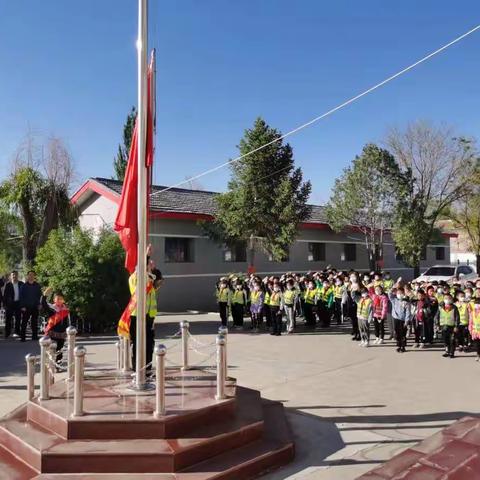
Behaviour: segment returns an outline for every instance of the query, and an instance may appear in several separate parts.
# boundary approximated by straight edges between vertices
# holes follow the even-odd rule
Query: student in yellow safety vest
[[[286,283],[286,288],[283,295],[284,297],[284,307],[286,315],[287,323],[287,333],[289,334],[293,333],[296,325],[296,307],[298,295],[298,292],[295,288],[295,284],[293,279],[289,279]]]
[[[370,329],[370,324],[373,318],[373,304],[372,300],[369,295],[367,288],[363,287],[360,292],[356,291],[352,293],[355,300],[357,304],[357,315],[361,339],[360,346],[365,347],[369,347]]]
[[[271,335],[280,336],[282,331],[282,314],[284,307],[284,299],[280,284],[278,280],[274,280],[273,284],[273,288],[270,297],[270,311],[272,323],[272,330]]]
[[[219,313],[221,321],[222,326],[227,326],[228,322],[228,312],[231,302],[231,294],[232,294],[227,278],[222,277],[219,282],[216,289],[216,295]]]
[[[317,290],[314,282],[312,278],[307,281],[307,288],[304,293],[304,314],[306,325],[309,327],[314,327],[316,323],[315,315],[315,311],[317,300]]]
[[[343,322],[344,314],[344,309],[342,308],[344,304],[343,300],[346,289],[346,287],[341,276],[338,276],[335,281],[335,284],[333,292],[334,301],[333,310],[334,314],[333,315],[335,320],[338,325]]]
[[[234,327],[234,329],[239,329],[243,328],[243,318],[247,301],[246,293],[243,284],[241,280],[237,280],[234,285],[234,290],[231,296],[231,309]]]
[[[262,312],[264,305],[264,301],[265,295],[258,280],[255,280],[252,286],[250,293],[250,312],[251,316],[252,328],[255,333],[259,332],[262,320]]]
[[[480,361],[480,297],[477,297],[471,307],[471,313],[469,321],[469,330],[471,338],[476,350],[477,355],[476,362]]]
[[[437,325],[442,331],[445,348],[445,351],[442,357],[447,357],[454,358],[456,343],[456,337],[460,320],[458,310],[456,306],[453,302],[453,299],[450,293],[445,293],[443,300],[439,305],[435,320]]]
[[[466,351],[469,344],[469,339],[468,341],[469,333],[469,328],[471,309],[471,305],[467,300],[464,292],[460,290],[456,295],[457,300],[455,304],[457,307],[459,313],[459,317],[458,336],[457,334],[458,341],[459,351]]]

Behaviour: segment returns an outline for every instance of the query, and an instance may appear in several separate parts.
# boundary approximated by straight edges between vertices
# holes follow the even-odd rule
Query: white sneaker
[[[384,342],[385,341],[381,338],[379,338],[378,344],[383,344]]]
[[[375,339],[373,343],[376,344],[378,344],[379,340],[380,340],[379,337],[375,337]]]
[[[476,358],[476,362],[479,362],[480,360],[480,356],[477,356]]]
[[[370,346],[370,344],[367,340],[367,342],[365,342],[364,347],[366,347],[366,348]]]
[[[363,347],[364,345],[364,341],[362,340],[359,344],[359,346]]]
[[[424,349],[425,348],[425,344],[424,343],[420,343],[420,348]]]

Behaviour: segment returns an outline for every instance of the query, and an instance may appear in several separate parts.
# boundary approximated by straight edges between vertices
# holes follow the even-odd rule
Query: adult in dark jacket
[[[5,331],[5,338],[9,338],[13,326],[14,329],[14,336],[19,336],[20,334],[21,317],[20,298],[20,290],[24,283],[18,280],[18,271],[12,271],[10,275],[10,281],[6,283],[3,296],[3,302],[6,310]]]
[[[32,270],[27,273],[27,277],[26,281],[22,286],[20,290],[20,305],[22,314],[21,329],[21,340],[23,343],[26,339],[26,329],[29,318],[30,319],[32,334],[32,340],[38,340],[38,318],[42,294],[40,285],[36,281],[36,277],[35,272]]]

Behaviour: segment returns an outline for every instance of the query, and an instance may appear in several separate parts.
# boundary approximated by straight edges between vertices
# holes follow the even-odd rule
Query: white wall
[[[98,233],[98,231],[105,227],[112,227],[116,216],[118,207],[117,204],[110,200],[95,193],[81,206],[82,213],[79,218],[79,224],[82,229],[89,229]]]

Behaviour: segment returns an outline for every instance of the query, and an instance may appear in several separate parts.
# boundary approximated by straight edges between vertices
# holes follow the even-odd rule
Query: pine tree
[[[114,166],[115,176],[117,180],[123,181],[128,161],[130,149],[131,142],[133,134],[137,112],[135,107],[133,107],[128,115],[125,123],[123,129],[123,145],[119,143],[117,154],[114,160]]]
[[[310,213],[310,208],[306,203],[311,191],[310,181],[304,182],[301,169],[294,166],[293,151],[289,144],[284,144],[281,140],[275,141],[282,135],[279,131],[270,127],[263,119],[257,118],[252,129],[247,129],[238,146],[241,155],[245,155],[266,144],[270,145],[232,164],[232,173],[227,192],[216,197],[217,205],[217,213],[215,223],[206,226],[207,233],[216,240],[227,245],[231,245],[237,242],[245,242],[248,246],[250,267],[254,266],[255,251],[261,249],[278,262],[288,256],[289,247],[294,241],[297,234],[299,224],[307,219]]]

